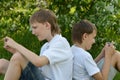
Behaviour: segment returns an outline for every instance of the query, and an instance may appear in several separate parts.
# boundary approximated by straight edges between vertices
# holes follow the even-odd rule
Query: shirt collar
[[[54,44],[56,40],[60,37],[62,36],[60,34],[56,34],[50,41],[49,43],[48,41],[48,45]]]

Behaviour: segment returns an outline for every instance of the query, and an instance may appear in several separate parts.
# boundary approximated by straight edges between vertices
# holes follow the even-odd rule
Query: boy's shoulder
[[[79,56],[86,58],[91,57],[91,54],[85,50],[74,45],[71,47],[71,49],[73,54]]]

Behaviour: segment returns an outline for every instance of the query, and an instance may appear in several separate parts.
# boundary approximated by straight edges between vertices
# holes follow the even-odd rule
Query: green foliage
[[[96,57],[104,45],[106,41],[107,42],[110,41],[108,42],[114,41],[117,49],[120,50],[120,32],[120,20],[119,22],[120,16],[120,4],[119,0],[114,0],[116,1],[110,0],[78,0],[64,0],[66,1],[56,0],[57,1],[50,0],[50,2],[48,8],[54,11],[58,17],[58,21],[62,30],[62,34],[67,38],[70,43],[71,44],[72,44],[71,39],[71,31],[72,25],[76,22],[80,21],[82,19],[87,19],[94,23],[96,26],[98,30],[97,36],[96,39],[96,43],[90,51],[94,57]]]
[[[0,3],[0,46],[0,58],[4,58],[9,59],[11,56],[12,55],[3,48],[4,44],[2,40],[5,36],[9,36],[13,38],[13,39],[27,48],[31,50],[36,53],[39,53],[39,49],[44,42],[40,42],[40,44],[37,39],[33,36],[29,30],[30,26],[29,25],[29,19],[30,15],[40,8],[47,8],[53,10],[56,14],[58,18],[58,22],[60,27],[61,27],[62,35],[66,37],[72,46],[71,37],[71,29],[73,24],[81,20],[82,19],[87,19],[94,23],[96,26],[98,30],[97,36],[96,39],[96,45],[95,43],[90,51],[92,53],[93,57],[96,57],[101,50],[105,43],[105,42],[110,41],[114,41],[117,50],[120,50],[120,26],[120,0],[63,0],[65,1],[61,0],[1,0]],[[120,78],[116,79],[117,80]]]
[[[37,2],[36,0],[33,4],[33,0],[25,1],[27,0],[23,1],[19,1],[21,0],[17,1],[11,0],[12,1],[6,0],[2,0],[0,3],[1,10],[0,11],[0,43],[5,36],[9,36],[15,38],[18,42],[20,39],[20,43],[25,44],[23,43],[28,44],[25,46],[28,46],[29,45],[29,41],[27,41],[26,43],[25,39],[28,38],[28,40],[30,39],[28,37],[31,37],[31,35],[30,35],[27,37],[26,35],[29,35],[25,32],[29,32],[29,18],[32,13],[37,10],[36,5],[37,7]]]

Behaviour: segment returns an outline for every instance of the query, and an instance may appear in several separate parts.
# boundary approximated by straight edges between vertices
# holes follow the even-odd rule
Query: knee
[[[3,64],[4,60],[5,61],[7,60],[3,58],[1,59],[0,60],[0,64]]]
[[[17,62],[21,61],[22,57],[23,56],[19,53],[16,53],[11,57],[10,62]]]
[[[112,59],[112,64],[113,62],[115,66],[116,64],[120,58],[120,54],[117,52],[113,54]]]
[[[116,51],[113,56],[112,58],[116,60],[119,59],[120,59],[120,52]]]
[[[9,61],[5,59],[0,59],[0,74],[4,74],[5,73],[7,68],[9,64]]]
[[[15,66],[20,66],[23,70],[25,68],[28,62],[28,61],[24,56],[19,53],[15,53],[11,58],[10,60],[10,64],[14,65]]]
[[[0,74],[1,72],[1,71],[3,67],[3,63],[4,59],[0,59]]]
[[[112,63],[116,69],[120,71],[120,52],[117,51],[116,54],[115,52],[112,58]]]
[[[6,59],[5,61],[5,59],[0,59],[0,73],[2,71],[5,64]]]

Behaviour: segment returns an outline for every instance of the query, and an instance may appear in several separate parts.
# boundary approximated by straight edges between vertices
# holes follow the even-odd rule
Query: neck
[[[78,47],[83,48],[85,51],[85,47],[84,44],[80,43],[82,44],[78,43],[73,44]]]

